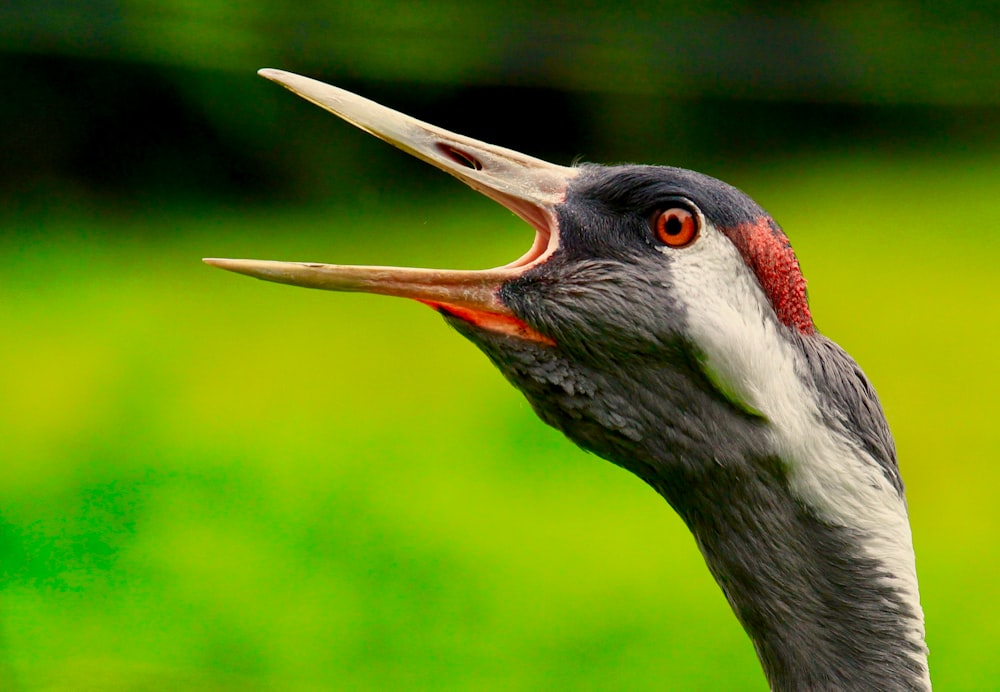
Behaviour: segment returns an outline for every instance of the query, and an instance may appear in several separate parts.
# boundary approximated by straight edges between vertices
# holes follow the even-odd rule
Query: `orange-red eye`
[[[654,223],[654,229],[659,241],[672,248],[680,248],[691,244],[698,237],[699,229],[699,221],[695,214],[687,209],[680,207],[674,207],[658,213]]]

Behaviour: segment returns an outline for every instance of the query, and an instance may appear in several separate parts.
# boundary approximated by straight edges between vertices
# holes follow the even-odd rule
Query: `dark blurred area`
[[[144,207],[182,199],[240,204],[308,200],[358,194],[370,186],[391,186],[401,194],[449,183],[444,176],[424,176],[423,164],[400,155],[253,75],[257,67],[279,67],[334,83],[449,129],[561,163],[576,161],[669,163],[719,173],[829,149],[945,152],[996,145],[1000,111],[1000,4],[992,2],[803,4],[795,8],[760,2],[552,4],[542,9],[530,3],[325,3],[290,5],[267,2],[198,4],[142,1],[69,2],[16,0],[0,6],[0,65],[6,92],[0,110],[0,200],[9,214],[76,202]]]

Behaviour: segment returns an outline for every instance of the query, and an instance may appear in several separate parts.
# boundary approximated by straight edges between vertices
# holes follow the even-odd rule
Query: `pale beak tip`
[[[257,71],[257,75],[272,81],[276,81],[286,74],[284,71],[272,68],[262,68]]]
[[[213,258],[204,258],[203,262],[209,265],[232,272],[267,281],[310,287],[316,287],[315,269],[324,265],[295,262],[285,262],[265,260]]]
[[[253,260],[243,260],[220,258],[203,258],[202,260],[205,264],[233,272],[254,275],[249,273],[258,263]]]

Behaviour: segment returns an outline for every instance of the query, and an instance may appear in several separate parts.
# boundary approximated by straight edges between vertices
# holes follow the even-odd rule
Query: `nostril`
[[[437,144],[437,148],[446,156],[454,162],[471,169],[476,170],[482,170],[483,166],[481,162],[473,156],[448,145],[442,144]]]

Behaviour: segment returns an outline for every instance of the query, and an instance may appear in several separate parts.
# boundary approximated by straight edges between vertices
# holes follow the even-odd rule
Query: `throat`
[[[776,460],[765,460],[738,471],[716,467],[710,479],[666,479],[656,487],[672,504],[691,529],[713,575],[752,640],[772,689],[928,689],[929,685],[921,613],[912,609],[906,594],[898,591],[884,564],[864,548],[867,537],[854,529],[828,524],[803,503],[793,500],[783,484]]]

